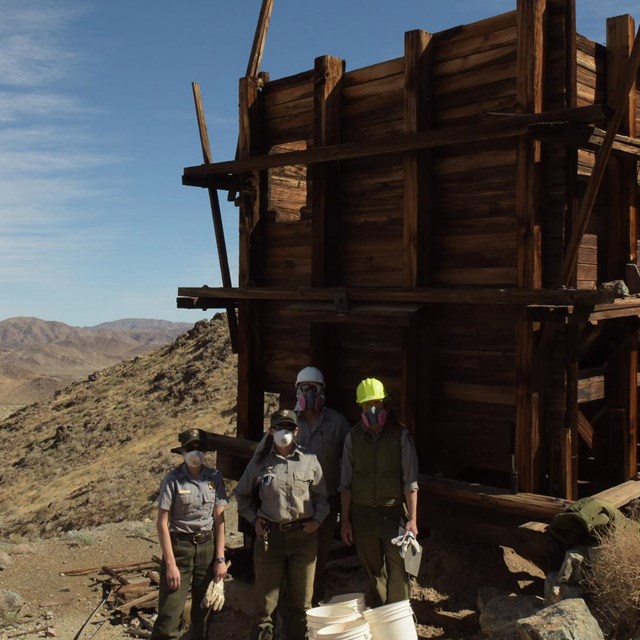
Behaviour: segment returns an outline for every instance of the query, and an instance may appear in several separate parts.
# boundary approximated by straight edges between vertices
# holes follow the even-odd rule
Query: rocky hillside
[[[220,433],[235,433],[236,358],[232,353],[224,314],[213,319],[199,322],[170,345],[158,348],[96,373],[57,392],[52,399],[24,407],[0,422],[0,483],[7,489],[0,494],[0,530],[5,537],[12,534],[49,535],[97,524],[151,516],[156,512],[153,504],[161,476],[181,460],[169,450],[177,444],[177,433],[188,427],[202,428]]]
[[[192,327],[192,323],[176,323],[159,320],[128,319],[105,323],[92,327],[75,327],[59,322],[46,321],[29,317],[16,317],[0,321],[0,407],[23,405],[49,398],[56,391],[96,371],[133,357],[156,347],[167,344]]]

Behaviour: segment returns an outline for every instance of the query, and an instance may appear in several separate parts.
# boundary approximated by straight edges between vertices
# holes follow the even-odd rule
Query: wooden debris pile
[[[160,565],[160,558],[154,555],[150,561],[119,565],[95,567],[74,570],[64,573],[68,576],[83,576],[92,574],[107,575],[106,579],[96,578],[96,582],[100,582],[103,590],[103,599],[86,621],[76,636],[76,640],[83,638],[83,633],[101,609],[110,612],[110,617],[98,623],[101,627],[88,637],[94,638],[106,623],[126,625],[128,633],[133,636],[145,638],[149,637],[157,611],[159,597]]]

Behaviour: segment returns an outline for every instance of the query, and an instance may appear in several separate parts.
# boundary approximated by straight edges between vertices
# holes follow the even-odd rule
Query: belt
[[[212,531],[208,530],[209,531],[201,531],[193,533],[184,533],[172,532],[171,537],[177,540],[194,542],[192,543],[197,544],[201,544],[207,542],[212,539]]]
[[[273,529],[279,530],[284,532],[300,530],[303,529],[305,524],[311,520],[311,518],[306,518],[284,523],[278,523],[271,521],[269,521],[270,528]]]

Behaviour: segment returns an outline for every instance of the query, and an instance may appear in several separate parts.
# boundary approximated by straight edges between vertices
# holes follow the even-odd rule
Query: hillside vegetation
[[[192,427],[233,434],[235,429],[236,380],[237,364],[231,349],[225,318],[220,316],[199,322],[172,343],[93,374],[83,382],[77,382],[56,393],[53,399],[24,407],[0,422],[0,482],[6,489],[0,496],[0,529],[3,535],[50,535],[108,522],[142,519],[155,513],[154,501],[161,477],[181,460],[169,450],[176,445],[178,431]]]

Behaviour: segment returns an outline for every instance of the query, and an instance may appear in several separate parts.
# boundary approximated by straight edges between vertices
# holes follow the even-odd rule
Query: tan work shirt
[[[327,494],[322,469],[315,454],[304,452],[296,446],[288,456],[284,457],[278,454],[274,446],[261,462],[255,457],[250,461],[234,491],[238,506],[238,513],[253,525],[258,516],[280,524],[310,518],[322,523],[328,512]],[[253,489],[258,486],[258,495],[261,503],[259,508],[253,497]]]
[[[340,481],[341,461],[345,439],[349,433],[350,426],[346,418],[338,412],[326,407],[322,407],[318,422],[313,428],[308,424],[302,411],[298,413],[297,421],[299,432],[296,442],[306,450],[316,454],[323,470],[326,485],[329,496],[337,495]]]
[[[185,463],[166,475],[161,484],[158,500],[158,508],[169,511],[169,530],[178,533],[194,533],[200,531],[213,531],[213,513],[214,507],[223,506],[228,502],[222,475],[218,470],[203,466],[198,477],[194,478],[189,472]]]

